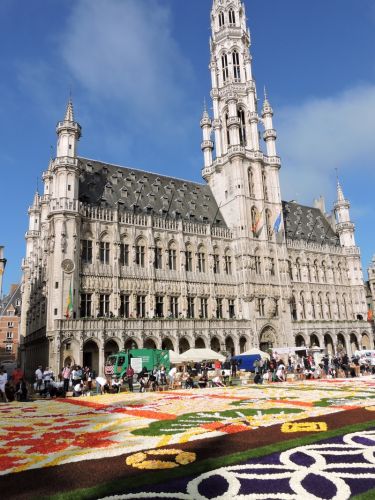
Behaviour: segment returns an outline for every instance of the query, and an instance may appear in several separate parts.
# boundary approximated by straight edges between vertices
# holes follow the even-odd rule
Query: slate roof
[[[165,217],[213,224],[226,227],[225,223],[214,197],[208,185],[178,179],[127,167],[122,167],[94,160],[79,158],[82,169],[79,192],[80,201],[91,205],[114,208],[140,213],[149,213]],[[326,218],[318,208],[304,206],[294,202],[283,202],[283,214],[286,238],[293,240],[303,240],[313,243],[339,245],[339,239]]]
[[[282,201],[286,239],[295,240],[304,240],[313,243],[324,244],[328,244],[332,246],[339,246],[339,239],[326,218],[319,209],[301,205],[295,202],[288,202]]]
[[[138,213],[150,213],[164,217],[187,220],[192,221],[226,227],[225,223],[211,190],[207,184],[201,184],[126,167],[121,167],[89,159],[79,158],[83,173],[80,180],[79,197],[82,202],[98,206],[117,208]]]
[[[15,316],[19,316],[21,313],[21,305],[16,305],[21,303],[22,296],[21,291],[21,285],[19,285],[8,295],[3,297],[3,298],[0,302],[0,316],[6,315],[8,309],[11,307],[15,310]]]

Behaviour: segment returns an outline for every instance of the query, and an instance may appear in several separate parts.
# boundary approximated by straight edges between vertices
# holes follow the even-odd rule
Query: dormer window
[[[218,16],[219,23],[219,27],[222,27],[224,24],[225,19],[224,18],[224,13],[221,11]]]
[[[235,25],[236,21],[235,17],[235,13],[233,9],[230,9],[229,12],[229,24],[231,25]]]

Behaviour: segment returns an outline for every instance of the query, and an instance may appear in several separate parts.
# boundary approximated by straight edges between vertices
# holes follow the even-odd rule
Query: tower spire
[[[70,95],[66,110],[64,121],[74,122],[74,113],[73,104],[71,96]]]
[[[67,105],[63,121],[58,122],[56,130],[58,136],[57,149],[57,157],[75,157],[77,149],[77,143],[81,136],[81,127],[74,119],[74,114],[73,103],[70,95]]]
[[[341,185],[337,177],[337,200],[334,206],[334,210],[336,218],[336,229],[340,239],[341,246],[348,247],[354,247],[355,245],[354,232],[355,234],[355,225],[351,222],[350,213],[350,202],[345,199]]]
[[[262,109],[262,115],[264,127],[264,132],[263,137],[266,144],[267,156],[272,157],[277,156],[276,149],[276,141],[277,135],[276,131],[273,127],[273,110],[268,99],[266,88],[264,86],[264,101]]]

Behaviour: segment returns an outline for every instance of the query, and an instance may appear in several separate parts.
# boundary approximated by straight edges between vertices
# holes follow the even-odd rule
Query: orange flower
[[[98,448],[107,447],[115,444],[116,442],[106,438],[108,438],[116,434],[108,431],[101,431],[103,432],[84,433],[75,437],[71,444],[73,446],[77,446],[81,448]]]

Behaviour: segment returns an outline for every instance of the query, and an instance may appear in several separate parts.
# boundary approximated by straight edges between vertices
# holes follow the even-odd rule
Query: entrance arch
[[[171,339],[167,338],[164,338],[162,342],[162,349],[165,350],[174,350],[174,347],[172,342]]]
[[[303,336],[301,335],[297,335],[295,339],[296,348],[297,347],[305,347],[305,340]]]
[[[206,346],[203,338],[200,337],[195,340],[195,348],[206,348]]]
[[[99,374],[99,350],[98,346],[94,340],[88,340],[83,347],[83,366],[88,366],[91,370],[96,372],[96,374]]]
[[[157,349],[156,344],[154,340],[150,338],[146,338],[148,339],[145,339],[143,347],[146,349]]]
[[[276,345],[276,333],[275,331],[272,327],[268,326],[261,331],[259,343],[260,348],[262,351],[266,351]]]
[[[104,349],[105,359],[106,361],[107,357],[118,352],[119,352],[119,347],[116,341],[112,340],[108,340],[105,344]]]
[[[359,350],[359,345],[358,340],[356,334],[352,333],[351,332],[350,338],[351,352],[353,353],[358,350]]]
[[[324,344],[328,355],[331,356],[334,354],[334,344],[332,338],[330,334],[325,334],[324,337]]]
[[[312,347],[317,346],[315,347],[320,347],[320,343],[319,339],[316,334],[312,334],[310,337],[310,346]]]
[[[225,339],[225,344],[226,352],[230,354],[230,356],[233,356],[235,353],[235,348],[233,339],[230,336]]]
[[[190,349],[190,345],[188,341],[185,337],[184,337],[180,339],[179,344],[179,354],[181,354],[185,352]]]
[[[248,346],[247,345],[247,338],[243,336],[241,336],[239,341],[240,353],[246,352]]]
[[[364,349],[370,349],[372,348],[371,344],[370,339],[367,333],[363,333],[362,335],[361,342],[361,348]]]
[[[342,335],[341,333],[337,335],[337,352],[338,354],[345,353],[347,352],[346,343],[343,333]]]
[[[126,349],[124,350],[137,349],[138,349],[138,345],[136,341],[133,339],[130,338],[126,340],[124,348]]]
[[[220,342],[218,338],[217,337],[213,337],[211,340],[210,345],[211,349],[216,352],[220,352]]]
[[[63,367],[69,366],[73,366],[75,363],[74,359],[71,358],[71,356],[67,356],[64,361],[63,363]]]

